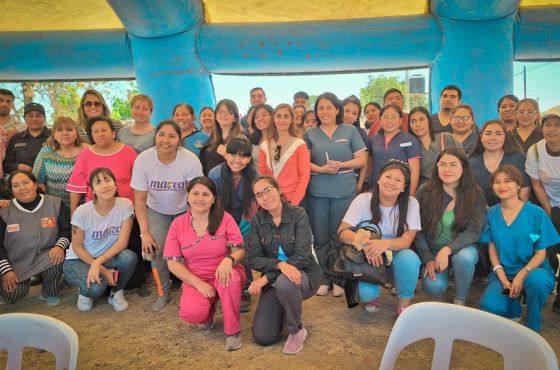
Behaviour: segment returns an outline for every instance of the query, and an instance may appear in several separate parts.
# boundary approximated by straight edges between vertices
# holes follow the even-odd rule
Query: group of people
[[[241,348],[240,314],[251,295],[260,295],[252,325],[254,340],[263,346],[278,342],[285,324],[289,334],[282,351],[293,355],[302,349],[308,333],[302,322],[302,301],[313,296],[345,295],[344,282],[332,270],[332,256],[343,243],[363,250],[369,264],[376,266],[390,261],[393,289],[397,297],[397,317],[410,305],[420,276],[423,288],[433,299],[445,300],[451,273],[455,283],[453,303],[465,306],[476,268],[490,276],[480,302],[481,309],[516,320],[522,316],[521,299],[526,303],[525,324],[540,332],[542,308],[555,287],[560,221],[560,108],[553,108],[541,117],[537,101],[508,95],[498,101],[497,117],[477,127],[472,107],[462,103],[461,89],[451,84],[441,91],[440,111],[433,114],[421,106],[404,113],[403,95],[397,88],[386,91],[382,105],[372,101],[364,106],[365,130],[361,124],[362,103],[354,96],[341,100],[331,92],[319,95],[311,111],[306,92],[295,93],[293,104],[267,105],[263,88],[250,90],[251,108],[243,119],[234,101],[225,99],[200,111],[200,130],[193,107],[185,103],[177,104],[167,119],[154,126],[150,120],[154,104],[148,95],[135,95],[131,101],[132,124],[126,126],[111,117],[109,108],[99,91],[87,90],[81,98],[78,121],[66,116],[56,118],[51,129],[46,127],[44,106],[29,102],[24,108],[24,127],[11,116],[14,97],[10,91],[0,89],[0,150],[10,201],[0,201],[0,298],[10,304],[28,295],[32,277],[42,276],[43,284],[39,297],[50,306],[58,306],[60,279],[78,288],[77,309],[88,312],[103,295],[117,312],[128,309],[125,288],[145,296],[148,260],[158,292],[151,309],[158,312],[170,302],[173,279],[182,285],[179,318],[204,330],[213,328],[216,305],[220,300],[227,351]],[[367,312],[377,312],[382,286],[358,280],[358,296]],[[364,239],[360,229],[368,225],[378,229],[381,239]],[[555,299],[552,310],[560,312],[560,298]]]

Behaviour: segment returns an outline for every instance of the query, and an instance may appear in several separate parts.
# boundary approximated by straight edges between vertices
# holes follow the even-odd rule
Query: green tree
[[[370,76],[367,86],[360,89],[360,100],[363,106],[369,102],[377,102],[381,105],[383,105],[383,96],[386,91],[391,88],[397,88],[403,93],[405,100],[405,108],[413,104],[414,100],[408,94],[408,87],[405,81],[395,76],[388,77],[382,75],[378,77]],[[427,107],[427,97],[423,95],[418,97],[418,105]],[[410,104],[406,103],[409,98]]]
[[[308,110],[313,110],[314,108],[314,106],[318,96],[316,95],[310,95],[309,98]]]

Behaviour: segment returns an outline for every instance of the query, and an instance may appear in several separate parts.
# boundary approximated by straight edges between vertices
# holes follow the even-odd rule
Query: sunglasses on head
[[[274,161],[278,162],[280,160],[281,150],[281,145],[277,145],[274,150],[274,158],[273,156]]]

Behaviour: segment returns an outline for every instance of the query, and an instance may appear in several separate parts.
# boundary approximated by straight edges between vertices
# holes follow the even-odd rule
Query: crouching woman
[[[311,254],[312,235],[307,215],[304,209],[282,200],[282,195],[277,181],[272,176],[261,176],[255,180],[252,186],[253,193],[261,209],[253,219],[248,242],[248,256],[251,267],[264,275],[254,281],[248,289],[251,294],[261,294],[253,322],[253,333],[255,341],[261,345],[268,345],[278,342],[285,321],[289,335],[283,349],[284,354],[295,354],[302,350],[308,332],[302,325],[302,301],[314,295],[321,271]]]

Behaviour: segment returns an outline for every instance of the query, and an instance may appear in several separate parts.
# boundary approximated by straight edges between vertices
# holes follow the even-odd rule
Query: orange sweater
[[[270,158],[270,152],[268,148],[269,142],[262,143],[259,155],[259,173],[263,175],[272,175],[278,182],[284,195],[289,202],[295,205],[299,205],[304,198],[310,178],[310,155],[307,147],[305,143],[302,139],[296,139],[290,147],[282,153],[280,160],[278,162],[274,161]],[[275,143],[272,143],[272,147],[275,148]]]

